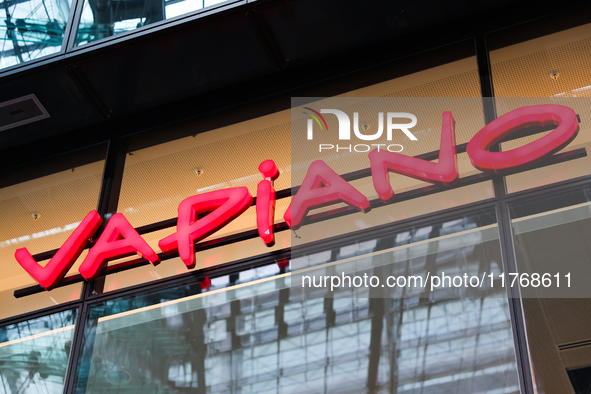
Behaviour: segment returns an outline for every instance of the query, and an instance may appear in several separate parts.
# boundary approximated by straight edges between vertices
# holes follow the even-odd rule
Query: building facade
[[[551,3],[504,1],[335,2],[330,0],[228,1],[3,1],[3,45],[0,62],[0,393],[426,393],[588,393],[591,384],[590,273],[591,167],[588,151],[591,143],[591,7],[584,2]],[[372,210],[364,214],[342,204],[312,209],[303,228],[292,231],[283,218],[313,160],[294,143],[293,133],[305,130],[301,107],[319,108],[331,98],[354,99],[361,118],[374,116],[379,99],[409,109],[419,120],[418,143],[404,143],[404,155],[432,161],[440,158],[441,114],[450,110],[454,117],[459,182],[443,186],[398,174],[389,177],[396,198],[383,204],[374,188],[367,153],[337,152],[326,164],[369,199]],[[522,107],[550,104],[567,106],[577,114],[578,135],[565,146],[540,160],[499,175],[475,170],[465,146],[489,123]],[[197,240],[192,251],[165,250],[166,241],[181,231],[182,202],[194,196],[240,189],[261,201],[259,182],[275,177],[274,243],[266,246],[257,230],[257,203],[249,199],[227,225]],[[351,287],[327,297],[324,289],[300,295],[293,286],[293,274],[322,267],[322,274],[349,264],[353,272],[399,276],[436,274],[492,276],[490,285],[442,290],[401,287],[378,294],[372,286]],[[101,244],[130,238],[135,233],[153,254],[120,249],[93,273],[83,263],[96,257]],[[551,135],[557,125],[529,126],[495,144],[496,151],[510,151]],[[27,273],[25,260],[43,276],[55,272],[49,292]],[[66,242],[78,235],[82,247],[62,269]],[[273,159],[280,176],[261,175],[259,165]],[[515,273],[520,286],[499,286],[501,275]],[[568,288],[565,292],[545,290],[545,279]],[[129,224],[128,233],[111,231],[116,219]],[[214,209],[192,212],[193,223]],[[81,233],[96,211],[93,231]],[[327,118],[326,129],[337,130],[336,118]],[[15,257],[25,247],[31,256]]]

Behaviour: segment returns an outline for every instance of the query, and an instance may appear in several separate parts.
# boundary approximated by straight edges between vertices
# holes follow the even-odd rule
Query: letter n
[[[394,197],[394,192],[390,184],[389,175],[389,171],[431,183],[449,186],[456,182],[458,178],[455,138],[454,128],[455,122],[451,112],[447,111],[443,113],[443,120],[438,164],[414,157],[403,155],[398,153],[375,149],[369,154],[371,166],[371,170],[374,187],[380,199],[385,203],[391,201]]]
[[[340,176],[333,171],[327,164],[320,160],[313,162],[310,166],[302,184],[298,190],[284,216],[286,223],[293,229],[298,229],[301,225],[309,210],[311,209],[343,202],[363,212],[368,212],[371,208],[368,199]]]

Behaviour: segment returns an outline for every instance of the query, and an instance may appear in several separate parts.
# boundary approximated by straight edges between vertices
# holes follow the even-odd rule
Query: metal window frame
[[[239,7],[246,6],[254,1],[240,0],[227,0],[221,3],[190,11],[186,13],[172,18],[166,19],[141,27],[100,39],[77,47],[75,42],[82,14],[86,0],[72,0],[70,7],[70,11],[66,23],[62,43],[59,51],[17,64],[0,69],[0,76],[10,75],[58,61],[58,60],[109,46],[112,44],[135,39],[142,36],[181,25],[212,16],[224,11]]]
[[[119,140],[114,139],[109,142],[106,156],[101,187],[97,207],[97,211],[104,220],[103,224],[95,236],[99,236],[105,226],[105,223],[111,215],[117,212],[117,208],[123,176],[126,155],[125,148]],[[73,336],[71,350],[68,360],[68,364],[64,384],[64,392],[71,392],[74,386],[79,356],[83,343],[86,317],[87,313],[89,297],[93,294],[95,282],[84,282],[81,294],[81,303],[78,314]]]
[[[510,315],[520,390],[523,394],[534,394],[535,390],[529,354],[529,348],[523,306],[520,289],[508,286],[506,290]],[[503,271],[510,273],[517,272],[517,266],[511,221],[508,210],[507,203],[504,198],[507,194],[506,177],[498,176],[493,179],[495,197],[498,201],[496,207],[503,267]],[[476,59],[478,67],[485,124],[489,124],[497,118],[497,112],[495,100],[492,70],[486,33],[482,33],[475,36]],[[498,144],[493,149],[500,151],[502,147]]]
[[[74,0],[77,4],[75,13],[71,21],[71,28],[67,43],[65,47],[65,53],[70,54],[83,53],[108,46],[115,42],[119,43],[125,41],[147,34],[151,34],[164,29],[168,30],[171,27],[181,25],[199,19],[213,15],[223,11],[246,5],[246,0],[227,0],[221,3],[190,11],[184,14],[169,19],[165,19],[154,23],[117,34],[94,41],[78,46],[76,44],[76,39],[82,14],[86,0]]]

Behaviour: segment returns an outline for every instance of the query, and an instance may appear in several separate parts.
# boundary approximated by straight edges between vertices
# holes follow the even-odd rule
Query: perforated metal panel
[[[591,63],[591,24],[579,27],[504,48],[491,52],[492,73],[495,91],[497,112],[499,116],[519,107],[537,104],[559,104],[573,108],[580,118],[579,133],[577,137],[565,150],[591,147]],[[507,177],[508,192],[514,192],[555,182],[586,175],[591,173],[591,162],[588,157],[571,162],[558,164],[553,166]],[[549,133],[545,132],[500,144],[503,150],[510,150],[534,141]],[[551,78],[551,72],[555,72],[557,78]]]
[[[139,226],[176,217],[178,205],[182,200],[193,195],[231,187],[247,187],[252,195],[256,195],[257,183],[263,179],[258,170],[259,163],[267,159],[273,159],[283,174],[274,182],[277,190],[290,187],[289,169],[291,161],[289,123],[284,123],[272,127],[256,130],[213,142],[200,144],[200,136],[175,142],[172,153],[161,155],[162,150],[168,150],[168,145],[151,148],[136,152],[128,160],[124,175],[118,212],[123,212],[134,226]],[[210,132],[216,135],[224,135],[225,129]],[[203,175],[199,175],[194,171],[198,167],[203,170]]]
[[[582,27],[561,33],[562,37],[555,35],[551,39],[547,37],[491,52],[492,71],[496,97],[591,97],[591,75],[589,71],[591,67],[591,26],[587,25]],[[549,76],[552,71],[559,71],[558,79],[554,79]],[[574,34],[571,42],[565,42],[563,38]]]
[[[258,165],[264,160],[273,158],[282,174],[274,184],[277,190],[300,184],[310,163],[317,158],[314,151],[299,151],[291,143],[291,133],[305,132],[306,120],[303,116],[290,122],[290,111],[280,113],[173,142],[135,152],[128,158],[124,176],[119,208],[135,227],[177,216],[177,207],[182,200],[192,195],[229,187],[246,186],[252,194],[256,196],[256,185],[262,178],[258,171]],[[467,59],[457,64],[448,65],[362,89],[358,94],[369,97],[400,97],[400,102],[409,107],[409,97],[476,97],[480,94],[475,59]],[[418,127],[419,143],[405,144],[404,154],[412,156],[438,149],[441,135],[441,112],[451,110],[456,118],[456,138],[458,143],[466,142],[484,125],[480,100],[471,100],[469,106],[466,99],[441,99],[436,109],[432,103],[419,99],[410,102],[414,112],[420,120]],[[344,154],[326,159],[332,169],[341,174],[369,167],[367,154]],[[343,110],[360,112],[360,119],[367,120],[371,123],[370,127],[376,127],[378,119],[372,120],[381,109],[376,100],[368,99]],[[335,118],[327,117],[329,129],[338,127]],[[330,140],[330,135],[318,133],[318,143]],[[358,182],[370,185],[371,179],[367,178]],[[200,176],[195,173],[197,166],[204,171]],[[287,205],[287,200],[278,201],[278,206]]]
[[[16,249],[25,247],[33,254],[59,248],[89,211],[96,209],[102,177],[103,161],[5,188],[0,190],[0,290],[7,286],[18,285],[14,282],[6,282],[2,285],[2,280],[21,275],[28,276],[16,260],[14,256]],[[35,211],[39,216],[37,220],[32,216]],[[29,277],[28,282],[35,283]]]

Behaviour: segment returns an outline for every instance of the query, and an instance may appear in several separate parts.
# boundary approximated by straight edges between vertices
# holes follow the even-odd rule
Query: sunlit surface
[[[97,0],[86,0],[80,22],[76,39],[76,45],[80,45],[125,32],[163,20],[168,19],[226,1],[224,0]]]
[[[0,69],[15,65],[55,53],[60,51],[64,37],[64,33],[70,10],[71,0],[35,0],[25,1],[16,1],[3,1],[0,7],[0,35],[1,39],[0,60]]]

